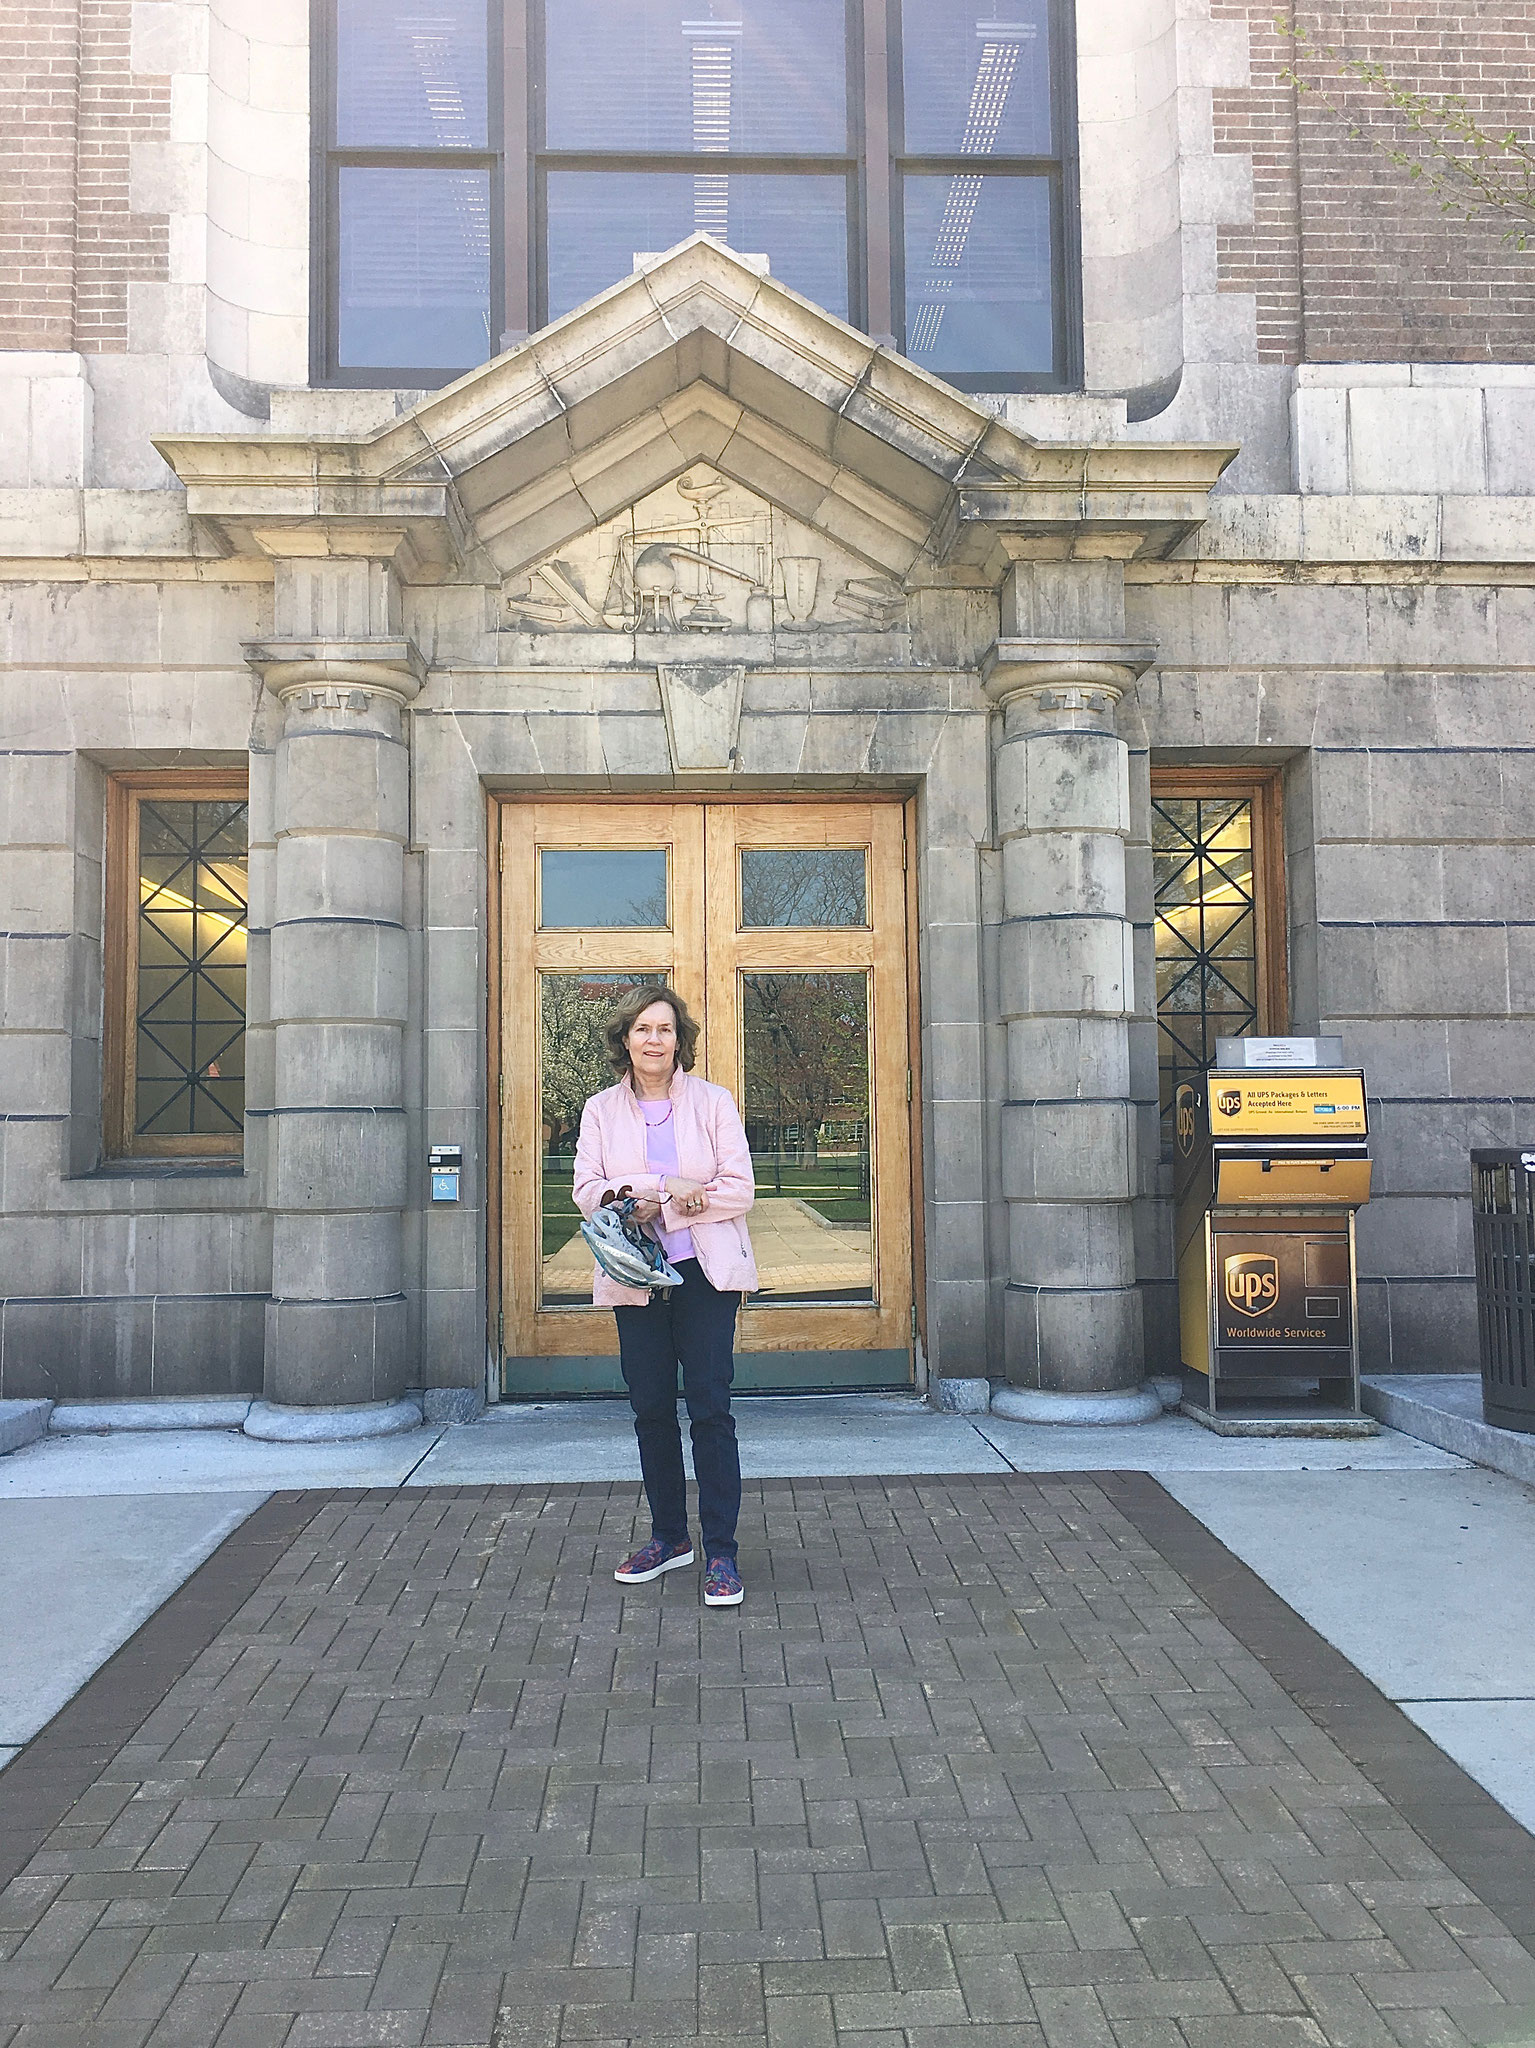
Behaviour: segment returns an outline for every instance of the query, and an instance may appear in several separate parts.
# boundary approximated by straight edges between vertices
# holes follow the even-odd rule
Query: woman
[[[699,1029],[679,996],[665,986],[635,990],[612,1015],[604,1031],[609,1060],[621,1079],[585,1104],[575,1161],[573,1198],[589,1218],[607,1194],[627,1184],[637,1199],[637,1219],[652,1229],[683,1285],[646,1295],[595,1271],[593,1302],[615,1307],[623,1374],[633,1409],[644,1483],[652,1519],[652,1538],[614,1571],[619,1583],[639,1584],[695,1562],[688,1527],[684,1470],[676,1403],[679,1365],[689,1417],[705,1559],[704,1602],[711,1606],[737,1606],[745,1597],[736,1559],[741,1476],[730,1399],[735,1321],[741,1295],[759,1284],[744,1219],[755,1198],[751,1158],[738,1110],[727,1091],[691,1075]]]

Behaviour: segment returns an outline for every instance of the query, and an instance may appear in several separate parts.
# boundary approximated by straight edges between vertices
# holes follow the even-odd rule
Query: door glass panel
[[[545,13],[547,146],[552,149],[649,152],[841,153],[847,149],[845,9],[842,0],[622,0],[548,0]]]
[[[625,928],[664,929],[668,925],[667,854],[664,848],[645,849],[542,849],[540,856],[540,929]]]
[[[866,849],[797,848],[746,848],[741,851],[741,929],[867,927]]]
[[[135,1132],[147,1136],[233,1136],[243,1129],[247,911],[247,809],[244,801],[169,801],[145,798],[139,806],[139,896]]]
[[[544,973],[540,975],[540,1163],[541,1299],[544,1306],[591,1306],[592,1255],[579,1235],[580,1218],[572,1194],[574,1159],[582,1111],[589,1096],[612,1085],[616,1077],[607,1057],[602,1031],[610,1014],[627,990],[656,983],[665,978],[654,972],[591,974]]]
[[[764,1302],[870,1301],[874,1291],[868,974],[746,971],[741,976],[743,1111],[758,1193],[750,1225]]]

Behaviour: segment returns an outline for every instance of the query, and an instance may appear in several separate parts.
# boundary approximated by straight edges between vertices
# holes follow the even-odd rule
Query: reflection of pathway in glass
[[[809,1204],[793,1197],[758,1199],[749,1216],[749,1227],[761,1283],[760,1295],[868,1295],[872,1289],[872,1240],[869,1228],[838,1226],[827,1221]],[[544,1300],[589,1300],[593,1260],[578,1232],[543,1263]]]
[[[750,1215],[749,1226],[763,1295],[871,1293],[873,1272],[871,1231],[867,1228],[835,1226],[804,1200],[787,1198],[758,1199]]]

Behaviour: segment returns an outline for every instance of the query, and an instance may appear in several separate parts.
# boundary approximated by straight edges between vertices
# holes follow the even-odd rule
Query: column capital
[[[1001,708],[1019,696],[1034,696],[1042,709],[1111,714],[1119,699],[1155,661],[1158,649],[1152,644],[1117,641],[1019,640],[1001,639],[988,650],[980,665],[981,682],[991,703]]]
[[[385,695],[403,707],[418,695],[426,679],[427,663],[415,644],[406,638],[372,636],[341,640],[271,640],[244,644],[244,658],[261,676],[264,683],[288,708],[307,696],[322,701],[301,703],[299,708],[366,709],[366,704],[348,704],[350,695]]]

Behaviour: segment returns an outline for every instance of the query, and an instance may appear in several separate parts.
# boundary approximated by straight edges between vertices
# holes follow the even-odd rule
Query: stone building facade
[[[783,1299],[747,1316],[751,1384],[920,1386],[952,1406],[985,1406],[990,1385],[1134,1398],[1177,1354],[1164,1111],[1182,931],[1174,840],[1244,806],[1245,866],[1200,842],[1218,896],[1251,906],[1232,947],[1233,1028],[1336,1032],[1370,1077],[1377,1194],[1358,1222],[1364,1369],[1429,1372],[1475,1364],[1467,1149],[1535,1131],[1535,370],[1528,259],[1357,162],[1340,228],[1317,109],[1283,82],[1266,4],[1079,0],[1055,48],[1071,52],[1064,372],[1026,389],[961,391],[790,288],[762,256],[696,233],[438,390],[318,372],[308,0],[37,0],[0,10],[0,46],[28,190],[0,239],[0,1396],[263,1395],[279,1407],[361,1408],[424,1390],[432,1413],[610,1384],[612,1342],[562,1294],[555,997],[595,1003],[627,974],[689,976],[711,1017],[711,1070],[733,1078],[777,1163]],[[1436,87],[1465,66],[1527,127],[1529,80],[1479,59],[1483,17],[1449,5],[1370,13]],[[855,912],[751,912],[743,895],[750,854],[865,850]],[[547,865],[666,849],[665,910],[552,912],[556,877],[609,893],[621,868]],[[161,1054],[206,1120],[143,1106]],[[207,1001],[156,1035],[151,1010],[180,973]],[[812,1113],[807,1075],[850,1037],[863,1048]],[[813,1057],[794,1054],[792,1001],[821,1018]]]

